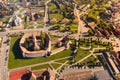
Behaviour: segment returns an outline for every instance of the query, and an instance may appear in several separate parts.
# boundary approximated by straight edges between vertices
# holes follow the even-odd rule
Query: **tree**
[[[40,36],[41,38],[41,47],[40,45],[41,49],[43,49],[45,48],[45,35],[42,31]]]
[[[24,42],[24,46],[27,50],[29,46],[27,41]]]
[[[103,20],[108,21],[111,17],[111,15],[110,15],[104,11],[103,11],[99,13],[100,18]]]
[[[94,33],[92,29],[88,29],[90,30],[88,31],[89,35],[93,36],[94,34]]]

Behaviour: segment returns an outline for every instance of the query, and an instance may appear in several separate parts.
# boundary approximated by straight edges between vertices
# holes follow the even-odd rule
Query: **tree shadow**
[[[30,72],[22,75],[21,80],[30,80],[31,75],[32,77],[32,72]]]
[[[44,71],[42,74],[43,77],[46,76],[46,80],[50,80],[50,73],[48,71]]]
[[[23,59],[25,57],[22,56],[22,52],[20,48],[19,43],[21,38],[20,38],[17,40],[16,41],[13,46],[12,49],[13,53],[15,57],[15,59]]]

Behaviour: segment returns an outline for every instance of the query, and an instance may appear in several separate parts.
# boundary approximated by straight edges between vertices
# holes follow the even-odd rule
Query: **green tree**
[[[40,34],[41,40],[41,44],[40,48],[43,49],[45,48],[45,33],[41,32],[41,36]]]
[[[88,29],[90,30],[88,31],[89,35],[93,36],[94,34],[94,33],[92,29]]]

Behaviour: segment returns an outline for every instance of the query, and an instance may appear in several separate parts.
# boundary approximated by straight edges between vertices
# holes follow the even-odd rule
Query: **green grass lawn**
[[[60,38],[60,37],[52,35],[50,35],[51,40],[52,39],[56,38]]]
[[[62,65],[60,64],[54,64],[54,63],[50,65],[48,64],[41,65],[39,66],[31,67],[31,70],[35,70],[44,69],[50,68],[53,69],[50,67],[52,66],[55,70],[56,69]]]
[[[43,28],[44,25],[43,24],[39,24],[38,26],[37,24],[37,28]]]
[[[54,50],[58,48],[56,45],[52,45],[51,50]]]
[[[82,49],[80,48],[79,47],[78,52],[74,60],[77,61],[78,61],[83,58],[90,54],[90,52]]]
[[[31,67],[31,70],[36,70],[48,68],[52,68],[48,65],[50,64],[46,64],[42,65],[33,67]]]
[[[23,7],[20,11],[20,13],[24,11],[26,9],[24,8]]]
[[[75,39],[70,39],[70,41],[73,43],[71,44],[75,44]]]
[[[35,27],[33,25],[29,25],[28,27],[27,25],[27,29],[33,29]]]
[[[98,59],[93,56],[90,56],[90,57],[83,61],[81,62],[84,63],[88,63],[86,64],[93,63],[95,61],[96,63],[97,60]]]
[[[104,48],[112,46],[111,45],[111,42],[110,44],[104,43],[105,44],[101,43],[100,43],[96,41],[92,41],[92,47],[95,48]],[[89,42],[87,41],[89,40],[80,39],[80,46],[83,47],[87,48],[90,47],[91,43]]]
[[[70,27],[72,29],[77,30],[78,28],[78,24],[71,24]]]
[[[50,11],[55,10],[57,9],[56,5],[52,3],[51,2],[49,9]]]
[[[61,21],[63,18],[64,17],[60,14],[50,14],[50,19],[55,18],[58,20],[56,21]]]
[[[56,62],[63,63],[67,61],[69,59],[64,59],[55,61]]]
[[[30,58],[32,59],[24,58],[22,57],[22,53],[19,47],[19,45],[20,37],[13,37],[11,38],[10,49],[9,57],[8,66],[9,69],[20,67],[21,67],[25,66],[39,63],[46,62],[56,59],[63,58],[69,56],[70,56],[70,55],[72,52],[72,50],[70,49],[59,52],[59,53],[46,58],[47,57],[35,58]]]
[[[56,69],[58,68],[62,65],[60,64],[51,64],[55,70]]]
[[[70,24],[69,26],[70,28],[70,32],[77,33],[78,28],[78,24]]]
[[[10,2],[14,2],[18,0],[16,0],[7,0]]]
[[[90,47],[90,43],[84,42],[80,42],[80,46],[82,47],[89,48]]]

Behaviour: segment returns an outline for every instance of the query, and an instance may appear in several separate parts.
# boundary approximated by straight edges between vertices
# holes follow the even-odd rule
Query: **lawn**
[[[7,0],[10,2],[16,2],[18,0]]]
[[[55,70],[56,69],[59,68],[62,64],[51,64]]]
[[[79,48],[77,53],[74,59],[76,61],[78,61],[83,58],[90,54],[90,52],[82,49],[80,48]]]
[[[39,24],[38,23],[37,28],[43,28],[45,26],[43,24]]]
[[[56,64],[52,63],[51,65],[51,66],[49,64],[40,65],[40,66],[31,67],[31,70],[36,70],[49,68],[53,69],[50,67],[52,66],[55,70],[56,69],[62,65],[60,64]]]
[[[82,47],[89,48],[90,47],[90,43],[86,42],[80,42],[80,46]]]
[[[81,62],[84,63],[91,64],[97,61],[97,57],[96,59],[93,55],[91,56],[85,60]]]
[[[72,29],[77,30],[78,28],[78,24],[71,24],[70,27]]]
[[[35,27],[33,25],[29,25],[28,27],[27,25],[27,29],[33,29]]]
[[[65,62],[69,59],[61,59],[63,60],[58,60],[54,62],[63,63]]]
[[[97,41],[92,41],[92,46],[94,48],[104,48],[112,46],[111,45],[111,43],[107,44],[109,43],[101,43]],[[91,44],[91,42],[88,41],[88,39],[80,39],[80,46],[82,47],[89,48]]]
[[[50,19],[54,18],[58,20],[56,21],[61,21],[63,18],[64,17],[60,14],[50,14]]]
[[[22,8],[20,11],[21,14],[25,9],[26,8]]]
[[[19,47],[19,45],[20,37],[11,37],[10,50],[9,56],[8,67],[9,69],[14,68],[21,67],[34,64],[46,62],[57,59],[67,57],[71,55],[72,51],[70,48],[67,50],[62,51],[57,54],[51,56],[46,58],[47,57],[35,58],[30,58],[32,59],[24,58],[22,57],[22,53]]]
[[[70,32],[77,33],[78,28],[78,24],[71,24],[70,26],[69,24],[70,30]]]
[[[70,41],[73,43],[71,44],[75,44],[75,39],[70,39]]]
[[[52,39],[56,38],[60,38],[60,37],[52,35],[50,35],[51,40]]]
[[[42,65],[33,67],[31,67],[31,70],[37,70],[47,68],[52,68],[47,64]]]
[[[58,9],[57,8],[55,4],[51,3],[49,9],[51,11]]]
[[[58,48],[56,45],[52,45],[51,50],[54,50]]]

